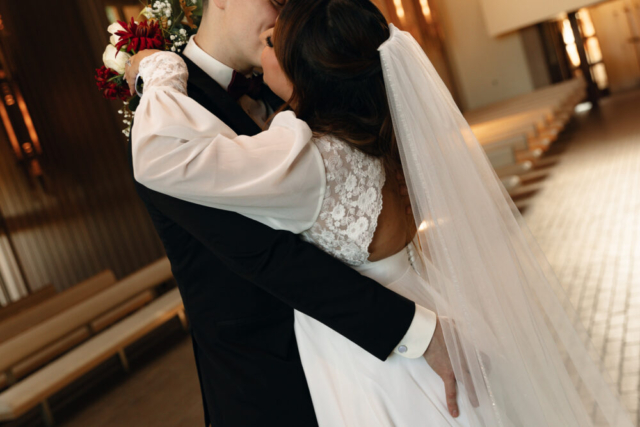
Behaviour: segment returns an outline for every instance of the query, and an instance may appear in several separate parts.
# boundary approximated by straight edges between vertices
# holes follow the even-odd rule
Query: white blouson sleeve
[[[188,71],[182,58],[172,52],[160,52],[141,60],[140,73],[145,83],[144,93],[136,110],[132,134],[132,153],[135,180],[148,188],[182,200],[215,208],[237,212],[271,227],[299,233],[311,227],[319,214],[326,187],[325,171],[322,158],[315,144],[311,143],[312,132],[306,123],[297,119],[292,111],[282,112],[275,117],[269,129],[253,137],[238,135],[221,120],[188,96],[186,90]]]

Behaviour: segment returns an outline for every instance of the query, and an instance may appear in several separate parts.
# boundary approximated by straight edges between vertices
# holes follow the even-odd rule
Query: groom
[[[191,334],[205,412],[205,426],[246,427],[260,426],[299,427],[318,426],[296,344],[293,309],[297,309],[332,328],[382,361],[390,357],[421,358],[427,349],[429,363],[444,379],[451,370],[439,324],[433,334],[433,322],[427,310],[371,280],[289,232],[275,230],[235,213],[188,203],[151,190],[136,182],[136,190],[146,206],[170,260],[191,325]],[[221,119],[238,134],[256,135],[271,112],[283,102],[257,82],[244,79],[259,65],[262,49],[259,34],[273,27],[283,2],[272,0],[204,0],[203,19],[198,33],[185,48],[183,57],[189,69],[188,94],[195,100]],[[450,377],[446,396],[455,403],[455,380]],[[129,68],[137,69],[139,58]],[[132,174],[133,165],[129,148]]]

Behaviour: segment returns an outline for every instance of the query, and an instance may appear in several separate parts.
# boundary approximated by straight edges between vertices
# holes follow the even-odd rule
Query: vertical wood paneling
[[[126,161],[126,140],[123,134],[117,104],[103,99],[94,84],[94,69],[101,65],[102,50],[108,42],[106,28],[108,24],[100,1],[67,2],[39,2],[35,15],[32,2],[1,2],[0,8],[5,29],[0,32],[0,40],[14,80],[20,88],[30,111],[43,151],[41,159],[44,175],[43,186],[31,179],[16,159],[5,133],[0,131],[0,206],[16,249],[16,254],[22,263],[29,283],[34,291],[49,282],[62,290],[108,267],[121,277],[163,256],[164,252],[144,208],[135,193]]]

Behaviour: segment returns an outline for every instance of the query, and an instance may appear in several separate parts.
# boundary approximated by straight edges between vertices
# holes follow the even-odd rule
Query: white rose
[[[105,66],[115,71],[119,74],[123,74],[125,71],[125,63],[132,56],[124,52],[120,52],[112,45],[108,45],[103,55],[103,61]]]
[[[119,36],[115,34],[119,31],[126,31],[126,29],[122,27],[122,25],[117,22],[110,25],[107,30],[110,34],[112,34],[110,38],[110,42],[114,47],[120,40],[120,36]]]

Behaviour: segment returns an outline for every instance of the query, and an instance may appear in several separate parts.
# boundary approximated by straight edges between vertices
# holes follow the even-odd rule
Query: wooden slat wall
[[[49,282],[62,290],[106,268],[112,269],[117,277],[121,277],[163,256],[164,252],[143,206],[135,193],[126,161],[126,147],[116,101],[103,100],[94,83],[94,69],[101,65],[101,50],[107,45],[106,18],[100,16],[101,1],[81,2],[38,2],[37,7],[31,2],[0,2],[0,12],[5,27],[0,33],[0,39],[14,78],[21,90],[31,114],[43,151],[41,161],[45,176],[43,188],[35,184],[17,161],[5,134],[0,131],[0,205],[30,286],[34,291]]]

